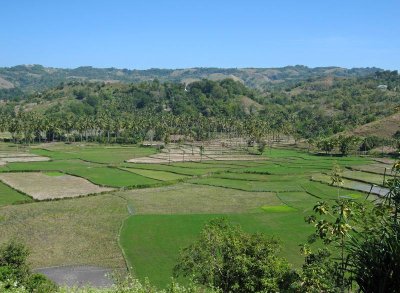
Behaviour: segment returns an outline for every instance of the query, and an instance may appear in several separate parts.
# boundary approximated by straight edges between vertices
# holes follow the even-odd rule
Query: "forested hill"
[[[96,115],[105,111],[114,117],[139,111],[149,111],[153,113],[168,113],[178,116],[183,115],[212,117],[219,116],[225,116],[242,117],[251,112],[255,112],[262,107],[255,100],[259,93],[255,90],[245,86],[240,82],[229,79],[218,81],[204,80],[196,81],[188,85],[181,83],[167,82],[161,83],[157,80],[135,83],[120,83],[86,82],[71,81],[67,83],[63,83],[54,88],[34,93],[23,99],[15,99],[7,101],[0,106],[0,111],[12,114],[17,109],[24,111],[33,111],[53,116],[61,116],[68,114],[79,116]]]
[[[277,88],[271,88],[267,91],[252,88],[232,79],[214,81],[205,79],[187,84],[174,82],[162,82],[155,80],[136,83],[115,83],[76,81],[64,82],[55,87],[27,95],[23,98],[16,98],[0,102],[0,113],[6,120],[24,113],[30,112],[47,117],[54,117],[62,120],[66,117],[99,117],[105,113],[114,119],[128,115],[145,115],[162,114],[180,117],[184,116],[214,118],[228,117],[246,121],[249,114],[268,123],[272,128],[291,133],[295,136],[304,138],[327,137],[393,115],[399,111],[400,99],[400,77],[397,71],[380,71],[366,77],[332,77],[312,78]],[[395,129],[386,135],[390,136],[398,130]]]
[[[273,88],[289,85],[312,78],[331,77],[360,77],[370,75],[381,69],[375,68],[357,68],[349,69],[337,67],[323,67],[311,68],[301,65],[278,68],[229,68],[225,69],[221,68],[200,68],[178,69],[160,69],[134,70],[110,68],[79,67],[75,69],[65,69],[44,67],[40,65],[20,65],[13,67],[6,67],[0,68],[0,99],[21,96],[25,93],[31,93],[35,91],[41,91],[58,85],[62,82],[75,81],[96,81],[134,83],[156,79],[162,82],[166,81],[188,83],[202,79],[219,80],[230,78],[243,82],[247,86],[263,90]]]

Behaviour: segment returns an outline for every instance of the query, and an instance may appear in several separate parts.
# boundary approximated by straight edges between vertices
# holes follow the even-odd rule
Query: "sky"
[[[279,0],[271,1],[245,0],[241,1],[229,0],[185,0],[154,1],[118,0],[0,0],[0,67],[24,64],[39,64],[52,67],[74,68],[79,66],[110,67],[133,69],[165,68],[214,67],[234,68],[251,67],[279,67],[289,65],[357,67],[377,67],[394,70],[400,69],[400,0],[346,0]]]

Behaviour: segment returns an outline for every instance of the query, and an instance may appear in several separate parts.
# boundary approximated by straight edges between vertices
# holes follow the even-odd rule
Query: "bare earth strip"
[[[0,152],[0,165],[5,165],[6,163],[21,162],[33,162],[50,161],[50,158],[33,154],[27,153],[13,152],[15,153],[5,152]]]
[[[50,161],[50,158],[46,157],[36,156],[18,156],[16,157],[4,157],[0,158],[0,162],[6,163],[21,162],[35,162]]]
[[[70,197],[74,197],[113,190],[109,188],[100,187],[82,178],[68,175],[56,176],[49,176],[44,173],[36,172],[27,172],[25,173],[19,172],[17,173],[6,173],[0,174],[0,180],[12,187],[29,195],[36,199],[40,200],[61,198]]]
[[[60,266],[58,267],[41,268],[34,271],[36,272],[44,274],[49,278],[61,286],[73,287],[77,287],[92,286],[96,288],[111,287],[113,283],[111,276],[114,271],[100,267],[94,266]]]

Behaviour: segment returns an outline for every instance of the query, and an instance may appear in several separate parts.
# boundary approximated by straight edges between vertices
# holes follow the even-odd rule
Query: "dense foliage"
[[[278,244],[276,240],[266,238],[263,234],[248,234],[243,231],[239,227],[228,224],[225,219],[216,219],[205,226],[197,242],[183,250],[181,256],[179,264],[175,268],[176,274],[194,278],[195,281],[211,288],[217,288],[224,292],[275,292],[285,290],[291,274],[288,263],[283,259],[277,256],[278,248]]]
[[[40,274],[32,273],[28,264],[27,263],[27,258],[29,253],[26,247],[20,243],[13,241],[5,244],[0,248],[0,290],[7,292],[8,291],[12,292],[17,291],[20,289],[26,292],[54,292],[56,289],[56,285],[44,276]]]
[[[319,292],[326,286],[325,292],[338,292],[351,291],[354,286],[362,292],[398,292],[400,285],[398,277],[400,270],[400,196],[399,164],[394,165],[394,175],[386,183],[390,191],[381,199],[376,200],[372,204],[368,201],[356,201],[344,198],[339,198],[332,204],[325,202],[319,202],[314,208],[315,214],[307,218],[308,223],[314,223],[316,229],[314,235],[310,239],[311,243],[320,238],[326,246],[325,252],[312,253],[310,250],[306,250],[306,265],[300,275],[304,277],[303,284],[307,284],[306,292]],[[317,271],[314,270],[312,274],[308,274],[309,261],[311,256],[318,265]]]
[[[268,124],[269,131],[276,139],[283,135],[289,135],[297,139],[320,139],[387,116],[396,112],[400,103],[400,79],[397,72],[386,71],[363,77],[341,78],[313,78],[293,84],[287,83],[284,88],[270,88],[266,91],[248,88],[243,83],[229,79],[217,81],[201,80],[187,84],[154,80],[132,84],[72,81],[60,83],[57,87],[32,94],[20,100],[12,99],[5,102],[0,106],[0,119],[10,124],[13,119],[23,120],[24,116],[34,116],[45,122],[37,124],[58,124],[59,132],[70,134],[80,133],[83,126],[65,125],[73,123],[68,121],[97,121],[102,117],[111,122],[106,126],[99,126],[100,122],[95,123],[98,127],[91,127],[92,132],[97,128],[102,132],[113,133],[115,137],[119,136],[118,128],[122,130],[128,128],[119,126],[124,121],[140,125],[142,121],[152,120],[151,125],[161,125],[165,117],[173,116],[175,120],[199,120],[203,119],[214,120],[227,120],[245,122],[254,118]],[[343,154],[347,154],[355,142],[350,140],[346,141],[342,139],[338,147]],[[366,151],[380,144],[370,139],[363,144],[362,150]],[[150,126],[145,132],[156,127]],[[130,135],[132,141],[138,140]],[[325,144],[325,151],[330,152]],[[37,129],[32,132],[43,132]],[[154,121],[153,117],[157,117],[158,121]]]

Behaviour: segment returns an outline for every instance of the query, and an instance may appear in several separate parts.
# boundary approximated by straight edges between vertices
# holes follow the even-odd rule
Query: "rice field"
[[[220,217],[225,217],[232,223],[241,225],[247,232],[258,232],[278,236],[284,248],[281,254],[288,258],[295,266],[299,266],[303,259],[299,252],[299,244],[305,242],[308,235],[312,233],[312,227],[304,222],[303,215],[296,212],[275,212],[261,211],[260,213],[218,214],[205,214],[143,215],[131,216],[125,223],[121,232],[121,244],[124,249],[129,265],[136,276],[142,279],[148,277],[151,282],[161,287],[165,286],[170,280],[173,268],[179,255],[180,248],[186,247],[195,240],[204,224],[213,219]]]
[[[33,200],[31,198],[11,188],[5,184],[1,182],[0,183],[0,207],[3,206],[12,204],[25,203],[30,202]]]
[[[57,172],[50,172],[46,173],[38,172],[20,172],[14,173],[8,172],[10,173],[0,173],[0,180],[10,186],[14,189],[28,195],[37,200],[44,200],[74,197],[111,191],[111,188],[106,188],[95,185],[84,179],[79,177],[64,174]]]
[[[106,194],[101,195],[54,201],[38,202],[4,206],[0,207],[0,244],[12,238],[18,240],[28,245],[30,251],[29,262],[35,268],[65,265],[94,265],[112,268],[124,268],[124,259],[118,244],[118,235],[121,224],[128,214],[125,201],[121,198]]]
[[[261,232],[280,239],[283,248],[281,253],[296,267],[301,265],[303,258],[298,251],[298,245],[304,243],[314,228],[304,223],[304,217],[309,214],[318,200],[332,201],[340,196],[356,199],[365,197],[365,188],[357,189],[360,184],[369,185],[383,183],[384,168],[390,165],[386,162],[377,162],[370,158],[356,157],[335,157],[315,155],[295,150],[279,149],[269,149],[257,160],[248,161],[237,159],[233,156],[227,161],[213,160],[191,162],[129,163],[131,159],[158,155],[155,149],[136,146],[103,146],[95,144],[70,144],[56,143],[32,146],[17,151],[50,158],[50,161],[36,162],[9,162],[0,167],[0,178],[5,182],[8,177],[19,177],[19,184],[30,176],[39,176],[46,179],[39,188],[53,194],[59,189],[62,195],[63,189],[84,189],[85,185],[77,182],[69,188],[59,180],[65,177],[73,177],[89,183],[92,188],[104,189],[105,193],[93,196],[61,200],[53,202],[35,202],[29,197],[0,182],[0,233],[5,239],[16,237],[27,243],[33,253],[30,260],[35,268],[56,265],[95,265],[112,268],[124,268],[126,262],[137,277],[142,278],[148,277],[151,282],[161,287],[168,283],[180,249],[195,239],[204,224],[212,218],[225,217],[250,232]],[[335,162],[344,169],[344,188],[331,187],[329,174]],[[26,187],[19,190],[32,196],[33,180],[25,180]],[[1,152],[16,152],[15,147],[0,145]],[[18,189],[17,185],[6,182]],[[18,204],[27,201],[31,203]]]
[[[134,215],[169,214],[197,214],[218,213],[222,214],[259,212],[262,206],[269,204],[276,205],[283,204],[275,193],[267,192],[250,192],[230,189],[212,186],[188,184],[189,183],[182,183],[180,184],[164,187],[122,191],[117,192],[114,194],[122,197],[127,200],[134,210]]]
[[[189,176],[165,171],[155,170],[138,169],[130,168],[122,168],[122,171],[123,170],[137,174],[146,177],[157,180],[164,181],[171,181],[184,179],[189,177]]]

